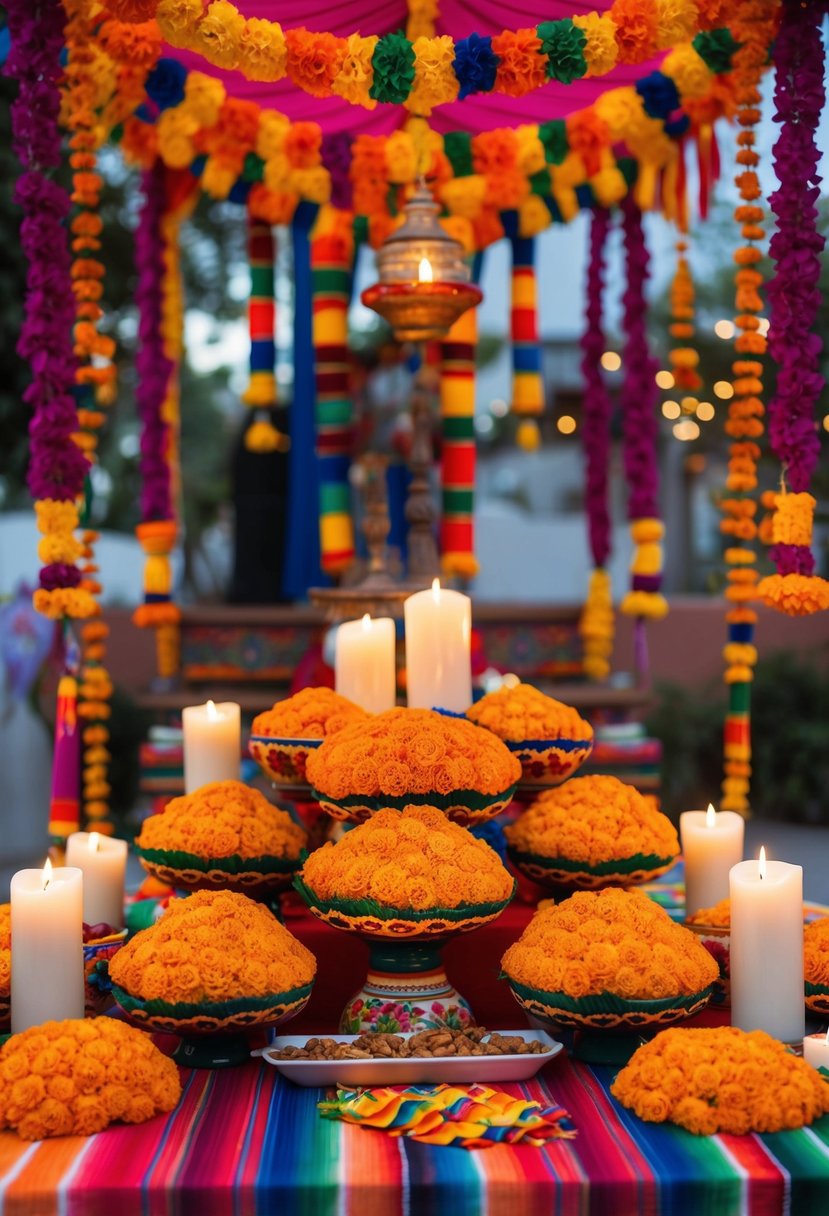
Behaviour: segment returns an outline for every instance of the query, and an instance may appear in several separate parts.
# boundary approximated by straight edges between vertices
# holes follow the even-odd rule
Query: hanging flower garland
[[[582,360],[581,367],[584,383],[583,402],[583,440],[585,456],[585,503],[589,540],[594,567],[590,577],[587,599],[579,623],[579,631],[583,640],[585,673],[590,679],[601,680],[609,675],[615,628],[610,574],[606,567],[610,551],[610,520],[608,498],[608,481],[612,403],[601,371],[601,356],[605,349],[602,300],[605,268],[605,254],[610,227],[610,216],[607,210],[595,209],[591,218],[589,260],[587,274],[585,326],[581,341]]]
[[[758,203],[761,195],[756,169],[759,157],[755,150],[755,125],[760,121],[759,86],[775,29],[779,0],[740,0],[734,15],[733,31],[741,45],[734,55],[738,125],[737,184],[742,200],[734,212],[745,243],[735,251],[736,316],[735,360],[732,365],[734,394],[729,405],[726,431],[731,441],[726,487],[730,494],[720,504],[724,516],[719,529],[730,540],[725,552],[728,584],[725,594],[730,605],[726,615],[728,638],[723,654],[726,665],[725,680],[729,688],[729,701],[724,730],[724,774],[720,807],[747,814],[751,771],[750,692],[757,652],[753,642],[757,613],[751,605],[756,598],[758,577],[756,569],[757,503],[752,496],[757,486],[758,440],[763,433],[762,364],[758,357],[766,352],[766,338],[760,333],[757,315],[764,308],[760,290],[763,278],[757,266],[762,256],[758,243],[764,238],[763,209]]]
[[[432,107],[477,93],[524,94],[554,79],[564,84],[608,73],[618,63],[643,63],[659,52],[694,38],[711,19],[720,20],[723,6],[716,2],[699,5],[692,0],[615,0],[606,14],[591,13],[489,37],[474,33],[456,41],[447,35],[407,37],[398,32],[366,38],[356,33],[344,38],[300,28],[283,31],[280,23],[259,18],[245,18],[229,0],[211,0],[204,8],[201,0],[159,0],[154,9],[162,35],[173,46],[200,54],[215,67],[240,71],[248,80],[275,81],[288,76],[296,86],[315,97],[339,96],[370,109],[376,101],[407,105],[418,91],[428,95]],[[429,28],[428,0],[423,0],[411,17],[411,34]],[[116,3],[111,6],[117,14],[129,8]],[[143,4],[135,12],[149,11]]]
[[[250,342],[250,369],[247,387],[241,398],[252,413],[252,418],[245,431],[244,441],[246,450],[265,453],[279,450],[285,441],[272,422],[269,411],[277,404],[276,374],[274,270],[275,242],[271,225],[254,215],[248,210],[248,254],[250,274],[250,291],[248,303],[248,319]]]
[[[811,546],[815,499],[807,491],[819,456],[820,442],[814,423],[814,409],[825,383],[818,367],[822,341],[814,329],[820,303],[820,260],[825,237],[816,229],[820,155],[814,135],[825,103],[823,46],[820,33],[822,6],[807,6],[784,0],[782,25],[774,44],[776,120],[781,128],[773,153],[779,187],[769,200],[778,221],[768,249],[777,269],[767,288],[770,305],[769,349],[778,367],[776,392],[768,407],[768,430],[772,451],[781,462],[787,486],[776,497],[772,527],[772,556],[778,572],[759,583],[758,594],[766,604],[795,617],[829,608],[829,583],[814,574],[815,564]]]
[[[476,450],[474,424],[476,388],[476,354],[478,334],[477,310],[473,308],[461,315],[440,344],[440,371],[439,392],[441,419],[441,498],[442,504],[440,528],[441,568],[448,575],[470,580],[478,573],[479,565],[475,555],[474,532],[474,505]]]
[[[541,438],[537,420],[543,412],[545,403],[544,387],[541,370],[541,349],[539,344],[537,312],[537,287],[535,263],[536,242],[533,236],[519,236],[513,232],[510,236],[512,260],[510,305],[510,331],[512,356],[511,411],[518,421],[516,440],[518,446],[527,451],[535,450],[540,446]]]
[[[82,584],[82,575],[77,563],[82,548],[75,535],[79,520],[78,508],[88,464],[72,437],[78,425],[74,397],[75,367],[71,341],[74,307],[69,253],[64,223],[71,207],[67,192],[46,174],[60,164],[60,138],[57,125],[65,13],[58,0],[12,0],[6,5],[12,44],[5,71],[19,82],[19,93],[12,105],[13,147],[23,167],[13,195],[25,214],[20,229],[21,246],[28,262],[24,319],[16,350],[32,366],[32,380],[23,397],[32,408],[28,485],[34,498],[38,527],[43,536],[37,551],[43,564],[34,598],[35,607],[49,618],[86,617],[95,612],[95,600]]]
[[[702,386],[702,380],[698,372],[699,354],[692,344],[694,336],[694,285],[686,253],[688,249],[687,239],[683,236],[676,242],[677,264],[670,291],[671,321],[669,334],[680,343],[669,350],[669,361],[675,387],[683,394],[697,394]]]
[[[628,489],[628,512],[634,549],[631,565],[631,588],[620,605],[621,612],[638,618],[637,641],[640,647],[638,669],[646,668],[642,624],[644,618],[661,619],[668,611],[668,604],[661,592],[664,525],[659,517],[658,421],[656,412],[655,361],[649,353],[645,322],[647,311],[645,288],[649,271],[649,260],[642,222],[642,212],[628,195],[622,203],[624,241],[626,254],[626,287],[623,295],[624,377],[621,394],[623,418],[624,466]]]

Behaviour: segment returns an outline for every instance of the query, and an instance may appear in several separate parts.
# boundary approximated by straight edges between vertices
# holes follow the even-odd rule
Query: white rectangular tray
[[[312,1035],[278,1036],[270,1047],[254,1053],[276,1068],[282,1075],[297,1085],[311,1087],[326,1087],[340,1084],[345,1088],[390,1085],[453,1083],[465,1084],[524,1080],[534,1075],[564,1048],[543,1030],[522,1029],[500,1031],[503,1035],[520,1035],[528,1041],[537,1040],[544,1044],[545,1050],[536,1054],[523,1054],[430,1058],[319,1060],[277,1058],[272,1054],[290,1046],[303,1047]],[[340,1042],[352,1042],[359,1036],[334,1034],[326,1036]]]

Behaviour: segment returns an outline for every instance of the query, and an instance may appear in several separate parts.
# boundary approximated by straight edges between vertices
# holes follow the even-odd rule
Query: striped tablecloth
[[[296,1088],[263,1063],[230,1071],[188,1073],[181,1103],[173,1114],[136,1128],[117,1127],[87,1139],[69,1138],[30,1145],[11,1134],[0,1135],[0,1211],[6,1216],[345,1216],[651,1216],[821,1216],[829,1211],[829,1116],[807,1130],[764,1136],[698,1138],[669,1125],[646,1125],[617,1105],[607,1092],[613,1072],[560,1057],[535,1081],[514,1091],[566,1106],[579,1130],[576,1140],[555,1142],[543,1149],[501,1146],[475,1151],[419,1145],[320,1118],[315,1107],[321,1091]]]

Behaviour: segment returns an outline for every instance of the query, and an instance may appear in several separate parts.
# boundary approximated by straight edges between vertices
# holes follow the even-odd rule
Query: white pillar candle
[[[84,1017],[84,980],[82,927],[83,915],[83,877],[80,869],[73,867],[52,868],[48,860],[43,870],[28,869],[17,872],[11,879],[11,1026],[14,1034],[45,1021]]]
[[[809,1035],[803,1038],[803,1057],[805,1061],[815,1068],[829,1070],[829,1032]]]
[[[685,877],[685,899],[686,917],[695,913],[701,908],[709,908],[729,896],[729,871],[743,859],[744,837],[744,820],[735,812],[727,811],[716,813],[710,803],[707,811],[684,811],[679,818]]]
[[[76,832],[67,837],[66,858],[67,865],[81,870],[83,874],[83,919],[89,926],[103,922],[115,928],[122,928],[124,919],[124,893],[127,856],[127,844],[124,840],[113,839],[95,832]]]
[[[343,622],[337,629],[335,643],[335,684],[337,692],[371,713],[380,713],[394,707],[396,698],[396,661],[395,626],[392,618],[372,618],[366,613],[361,620]]]
[[[743,861],[734,866],[730,873],[731,926],[730,931],[731,1024],[745,1031],[760,1029],[785,1042],[801,1041],[805,1028],[803,934],[802,867],[778,861],[767,861],[762,848],[759,860]]]
[[[407,703],[410,708],[441,708],[460,713],[466,711],[472,703],[471,675],[471,599],[460,593],[442,588],[436,578],[431,589],[418,592],[407,598],[404,604],[407,686]]]
[[[240,706],[232,702],[215,704],[209,700],[205,705],[185,707],[183,711],[183,744],[185,793],[190,793],[207,783],[226,780],[240,780],[241,744]]]

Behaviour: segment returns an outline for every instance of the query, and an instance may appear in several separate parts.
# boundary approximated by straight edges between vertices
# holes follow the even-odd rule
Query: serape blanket
[[[29,1145],[10,1132],[0,1135],[0,1212],[5,1216],[784,1216],[818,1216],[829,1211],[829,1116],[805,1130],[761,1136],[699,1138],[671,1125],[648,1125],[620,1107],[608,1093],[614,1070],[585,1065],[561,1055],[530,1083],[502,1087],[518,1098],[566,1108],[579,1132],[574,1140],[555,1140],[541,1148],[497,1144],[483,1152],[427,1145],[319,1117],[317,1106],[325,1091],[295,1087],[261,1061],[226,1071],[185,1073],[182,1101],[173,1113],[138,1127],[115,1127],[88,1139],[66,1138]]]

